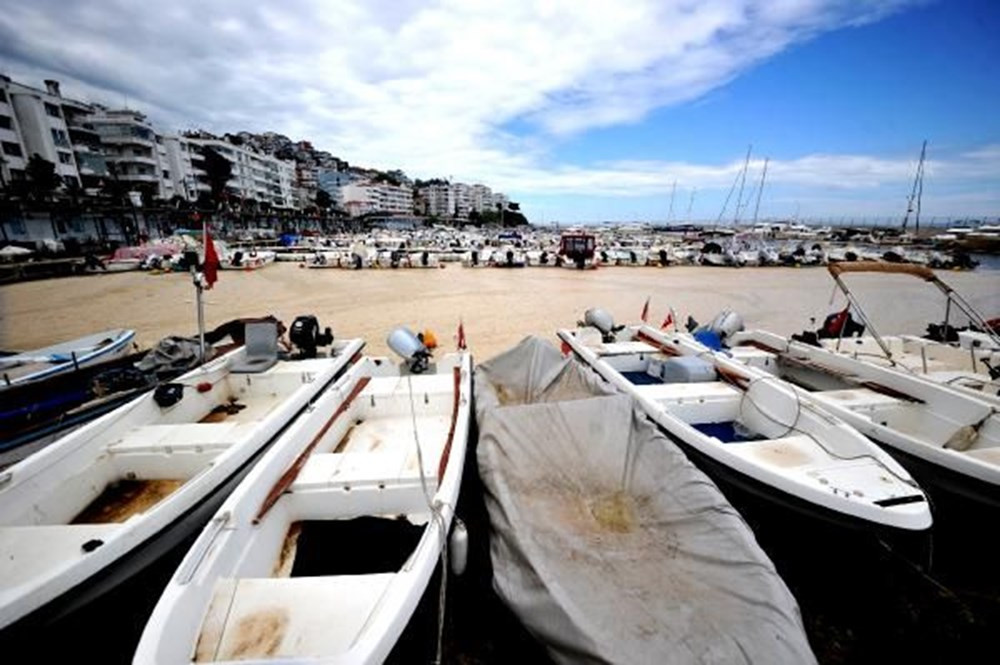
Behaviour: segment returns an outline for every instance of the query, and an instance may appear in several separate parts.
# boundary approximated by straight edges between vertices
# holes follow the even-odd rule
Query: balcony
[[[97,132],[100,136],[101,142],[111,145],[138,145],[153,148],[156,144],[152,137],[148,139],[133,135],[109,134],[104,134]]]
[[[127,182],[135,182],[158,183],[160,179],[154,174],[140,174],[120,173],[117,177],[119,180]]]
[[[107,155],[108,160],[116,164],[126,165],[129,164],[136,164],[155,167],[158,167],[159,164],[156,158],[151,156],[131,155]]]

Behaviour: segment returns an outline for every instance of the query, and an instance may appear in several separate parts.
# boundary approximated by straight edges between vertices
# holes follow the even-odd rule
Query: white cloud
[[[825,31],[869,23],[915,2],[908,0],[647,0],[613,3],[558,0],[395,2],[296,0],[265,2],[175,0],[161,7],[130,0],[96,3],[40,0],[6,7],[0,15],[0,59],[17,78],[55,76],[64,80],[64,91],[118,105],[126,98],[172,130],[199,126],[220,131],[273,130],[306,139],[353,162],[385,168],[400,167],[417,177],[445,176],[486,182],[518,196],[569,193],[638,196],[664,191],[675,180],[682,186],[727,190],[743,163],[703,165],[680,162],[620,162],[592,165],[552,164],[547,150],[560,136],[608,125],[638,121],[655,108],[698,98],[772,55]],[[912,179],[913,159],[841,155],[814,155],[770,163],[769,183],[861,190]],[[997,177],[1000,148],[995,146],[948,161],[931,161],[926,169],[935,177]],[[513,122],[527,129],[516,134],[503,130]]]

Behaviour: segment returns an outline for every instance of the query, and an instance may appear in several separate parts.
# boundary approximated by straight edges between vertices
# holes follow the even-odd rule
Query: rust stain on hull
[[[283,543],[279,558],[275,565],[273,572],[273,577],[289,577],[293,568],[295,557],[297,550],[297,542],[302,530],[301,522],[294,522],[289,528]]]
[[[86,507],[72,520],[71,524],[87,524],[118,523],[126,521],[131,516],[145,512],[182,486],[185,481],[165,479],[145,480],[135,480],[121,479],[108,484],[99,496]]]
[[[274,656],[283,639],[289,620],[287,611],[283,609],[265,609],[240,618],[233,630],[231,638],[228,636],[218,659],[226,660],[245,660]]]

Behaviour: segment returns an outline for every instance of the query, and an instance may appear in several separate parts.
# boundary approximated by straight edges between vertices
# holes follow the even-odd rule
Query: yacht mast
[[[758,218],[758,214],[768,165],[769,161],[769,157],[765,157],[764,165],[760,182],[753,220],[754,225],[756,225]]]
[[[923,142],[918,165],[911,193],[908,200],[907,210],[902,225],[902,231],[906,231],[910,214],[915,212],[915,232],[919,232],[919,222],[921,206],[923,179],[927,141],[926,138]]]
[[[744,165],[740,179],[740,184],[738,198],[736,203],[733,221],[734,226],[737,224],[739,217],[740,210],[742,202],[742,197],[744,189],[748,167],[752,149],[752,144],[748,146],[748,149]]]

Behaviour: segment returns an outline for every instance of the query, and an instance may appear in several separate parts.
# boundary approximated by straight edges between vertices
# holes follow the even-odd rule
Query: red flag
[[[457,346],[458,350],[463,350],[463,351],[467,349],[466,341],[464,329],[464,323],[460,320],[457,337]]]
[[[647,299],[645,303],[641,313],[640,318],[643,322],[647,322],[649,309],[650,300],[647,296]]]
[[[665,329],[673,323],[673,314],[672,310],[668,311],[667,315],[660,327],[661,329]]]
[[[219,258],[216,251],[210,235],[206,226],[204,233],[205,251],[205,255],[202,269],[206,284],[206,289],[211,289],[214,284],[218,279]]]

